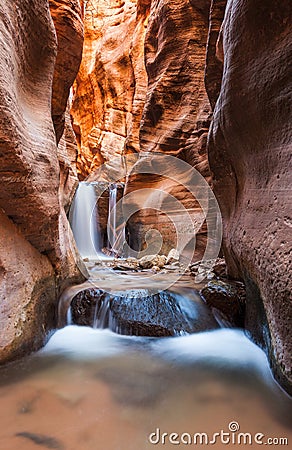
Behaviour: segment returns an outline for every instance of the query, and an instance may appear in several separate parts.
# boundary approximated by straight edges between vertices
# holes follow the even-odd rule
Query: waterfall
[[[107,246],[114,256],[118,255],[119,257],[124,256],[123,252],[124,248],[125,238],[125,224],[122,207],[121,201],[118,202],[118,185],[115,183],[111,183],[109,186],[109,204],[108,211],[107,234]]]
[[[107,224],[108,232],[108,248],[114,252],[116,250],[117,228],[116,230],[117,224],[116,204],[117,202],[117,186],[114,182],[109,185],[109,201],[108,222],[108,226]]]
[[[77,189],[70,211],[69,217],[70,223],[77,246],[80,253],[83,258],[96,259],[101,249],[101,241],[100,232],[98,226],[98,212],[96,206],[96,198],[95,187],[93,183],[80,182]]]

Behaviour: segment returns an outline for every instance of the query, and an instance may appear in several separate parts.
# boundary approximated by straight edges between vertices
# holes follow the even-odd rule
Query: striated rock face
[[[0,248],[0,306],[1,316],[0,361],[12,359],[27,351],[40,345],[47,330],[54,322],[53,308],[61,290],[71,283],[79,281],[83,278],[79,269],[84,270],[77,257],[71,233],[63,206],[63,188],[59,183],[59,166],[55,135],[51,114],[52,85],[56,58],[58,49],[54,27],[46,1],[26,0],[16,0],[15,2],[3,1],[0,6],[0,58],[2,70],[0,76],[0,199],[1,221]]]
[[[196,7],[196,2],[165,0],[161,1],[153,0],[151,4],[151,12],[145,42],[145,58],[148,81],[146,100],[140,129],[141,151],[161,151],[171,154],[176,155],[184,150],[195,154],[201,147],[202,135],[207,128],[204,122],[209,111],[204,84],[205,53],[208,29],[208,14],[203,14],[201,10]]]
[[[75,85],[74,99],[71,111],[73,118],[73,127],[77,137],[79,152],[77,168],[81,179],[88,177],[92,181],[101,179],[98,167],[105,163],[110,175],[102,177],[108,181],[123,180],[124,166],[120,156],[135,152],[157,152],[178,157],[189,163],[201,173],[206,179],[210,180],[206,151],[206,146],[211,110],[204,84],[204,73],[210,1],[166,0],[160,1],[140,0],[121,2],[92,0],[86,3],[84,18],[85,22],[85,40],[82,63]],[[140,188],[164,191],[167,197],[174,196],[187,213],[191,214],[197,234],[197,258],[203,254],[206,241],[206,227],[202,227],[202,211],[197,201],[191,196],[186,188],[159,177],[144,176],[140,175],[129,177],[125,192],[136,198],[132,206],[140,210],[132,216],[128,222],[131,244],[135,250],[146,249],[145,235],[154,226],[164,242],[160,252],[166,253],[176,245],[176,231],[171,218],[159,209],[145,206],[139,192]],[[161,205],[154,195],[147,204]],[[184,213],[181,218],[175,217],[176,224],[184,220]],[[132,165],[127,159],[127,169]],[[160,250],[155,247],[150,250],[155,252]],[[167,167],[168,172],[176,169]]]
[[[67,211],[73,196],[78,180],[76,168],[76,164],[78,152],[76,138],[72,127],[69,109],[68,100],[70,89],[77,75],[81,62],[83,42],[83,29],[82,6],[78,0],[49,0],[49,5],[51,14],[55,27],[57,38],[57,52],[55,64],[52,91],[52,116],[58,147],[58,157],[60,168],[60,191],[61,201]]]
[[[58,48],[55,66],[53,82],[52,103],[52,114],[57,142],[61,139],[65,125],[65,114],[69,92],[78,72],[81,61],[83,42],[83,24],[81,14],[82,14],[79,0],[49,0],[50,11],[53,19],[56,31],[57,37]]]
[[[75,85],[75,94],[71,112],[79,146],[78,170],[81,180],[104,162],[111,166],[114,157],[129,151],[139,151],[139,127],[144,101],[147,83],[144,62],[144,44],[145,26],[147,22],[149,0],[128,0],[124,1],[108,0],[91,0],[86,3],[84,16],[85,30],[85,40],[81,67]]]
[[[165,0],[160,1],[152,0],[150,14],[145,41],[145,59],[148,81],[145,103],[140,128],[140,146],[142,152],[157,152],[167,155],[173,155],[185,161],[200,172],[206,179],[210,180],[206,151],[206,143],[211,111],[204,84],[204,76],[206,45],[208,32],[208,18],[209,2],[197,2]],[[168,197],[173,196],[185,210],[176,220],[179,230],[183,225],[186,213],[190,213],[194,222],[194,229],[199,230],[202,224],[201,208],[198,203],[190,194],[185,186],[188,181],[187,174],[181,185],[159,177],[159,170],[156,176],[140,175],[131,177],[127,186],[126,193],[136,192],[137,203],[140,207],[139,192],[140,188],[157,189]],[[161,235],[164,243],[161,250],[164,254],[176,245],[176,230],[171,222],[161,210],[148,208],[135,214],[129,224],[129,232],[138,249],[144,247],[146,234],[154,226]],[[201,257],[206,243],[206,227],[197,233],[197,249],[195,257]],[[166,171],[176,173],[175,164],[174,167],[161,167],[161,174]],[[152,204],[160,206],[154,194]]]
[[[48,333],[55,325],[55,296],[56,284],[54,270],[48,259],[35,249],[22,235],[4,213],[0,210],[0,230],[1,234],[0,247],[0,300],[0,321],[1,325],[0,344],[0,362],[12,359],[32,350],[37,350],[43,343]]]
[[[222,39],[224,54],[224,70],[220,94],[215,109],[209,140],[209,159],[214,181],[214,188],[220,204],[224,222],[224,250],[230,274],[235,278],[242,277],[247,285],[247,327],[256,336],[258,327],[256,322],[261,320],[260,306],[263,302],[272,344],[271,357],[277,361],[276,374],[283,383],[292,382],[291,363],[292,338],[291,333],[291,275],[288,270],[291,265],[291,127],[291,116],[288,83],[291,76],[290,64],[291,58],[291,5],[289,1],[259,2],[252,0],[239,0],[228,3],[222,29]],[[268,332],[264,337],[263,326],[256,337],[268,346]],[[208,94],[214,98],[214,90]]]
[[[78,153],[76,138],[72,127],[69,109],[68,106],[65,115],[65,126],[63,135],[59,142],[57,151],[60,168],[60,188],[61,202],[64,207],[66,212],[68,212],[70,206],[78,183],[78,178],[76,164]]]
[[[214,108],[216,102],[220,92],[223,69],[223,58],[222,35],[221,28],[224,16],[227,0],[212,0],[209,19],[209,30],[206,56],[205,79],[205,84],[211,106]]]

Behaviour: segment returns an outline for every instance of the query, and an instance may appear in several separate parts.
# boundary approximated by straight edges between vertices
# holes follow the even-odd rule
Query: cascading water
[[[117,208],[117,201],[118,187],[116,183],[111,183],[109,186],[109,207],[108,212],[107,235],[108,239],[107,244],[108,249],[112,252],[113,255],[117,255],[122,256],[123,250],[123,244],[125,240],[125,225],[124,220],[121,213],[121,210]]]
[[[70,316],[71,324],[86,325],[95,328],[107,328],[119,334],[142,336],[176,336],[218,328],[218,325],[210,311],[202,301],[200,297],[191,292],[188,296],[168,291],[154,293],[149,289],[138,288],[119,291],[106,292],[99,288],[90,287],[76,294],[71,301]]]
[[[109,185],[109,201],[108,222],[107,226],[108,232],[108,247],[111,251],[115,252],[117,229],[116,231],[117,222],[116,224],[117,218],[116,214],[117,192],[117,186],[114,182]]]
[[[79,251],[82,257],[92,259],[96,259],[101,249],[101,238],[97,223],[98,219],[98,211],[96,207],[96,198],[95,187],[93,183],[80,182],[75,195],[71,208],[69,218],[74,237]]]

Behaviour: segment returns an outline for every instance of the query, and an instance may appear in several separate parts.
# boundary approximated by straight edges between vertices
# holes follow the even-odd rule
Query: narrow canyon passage
[[[0,1],[0,265],[0,449],[121,450],[199,446],[217,448],[266,445],[273,447],[291,446],[292,434],[291,223],[291,3],[287,0],[260,3],[253,0],[13,0]]]

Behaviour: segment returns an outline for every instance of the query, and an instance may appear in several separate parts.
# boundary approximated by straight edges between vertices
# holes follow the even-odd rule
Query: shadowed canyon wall
[[[263,344],[268,346],[268,339],[260,329],[264,329],[259,306],[263,303],[269,326],[272,348],[270,357],[278,361],[277,375],[280,380],[291,380],[291,353],[292,347],[291,324],[292,311],[291,296],[291,240],[292,236],[291,171],[291,93],[288,89],[291,78],[291,5],[290,1],[257,2],[253,0],[228,1],[217,49],[224,58],[222,85],[215,109],[209,137],[209,160],[214,182],[214,189],[222,211],[224,226],[224,252],[230,273],[234,278],[243,277],[247,288],[247,327],[258,340],[261,333]],[[209,71],[207,67],[209,93],[214,105],[221,80],[221,69],[216,73],[213,63]],[[216,52],[214,39],[209,47],[209,62]],[[214,1],[214,10],[221,2]]]
[[[80,62],[82,43],[82,28],[76,2],[66,1],[52,1],[53,14],[56,24],[58,40],[47,1],[17,0],[0,2],[0,59],[1,63],[0,86],[0,276],[0,318],[1,326],[0,349],[0,362],[8,361],[40,346],[52,327],[56,325],[55,309],[59,294],[68,285],[84,279],[81,270],[85,270],[78,258],[64,209],[74,176],[68,185],[65,173],[73,159],[64,142],[62,148],[57,149],[56,141],[61,137],[59,115],[63,117],[66,108],[69,86],[73,81]],[[54,115],[58,110],[58,121],[55,135],[51,112],[52,105]],[[71,41],[74,45],[69,63],[66,55]],[[60,172],[58,156],[62,156],[64,170]],[[66,60],[66,72],[59,66]],[[60,23],[65,24],[65,28],[60,31]],[[66,36],[66,45],[60,36]],[[76,44],[76,28],[79,37]]]

